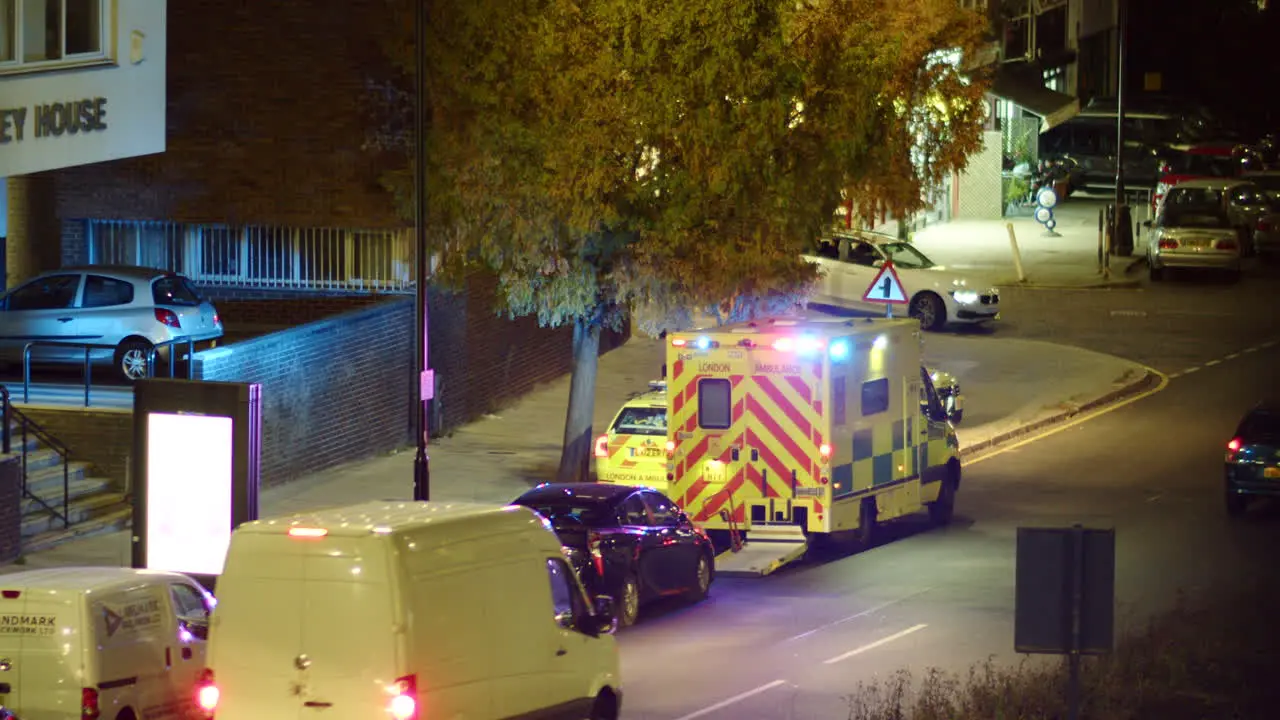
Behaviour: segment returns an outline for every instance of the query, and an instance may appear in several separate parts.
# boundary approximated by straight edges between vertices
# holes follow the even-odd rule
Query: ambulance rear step
[[[727,551],[715,557],[716,574],[728,577],[763,577],[802,557],[807,549],[807,540],[801,528],[795,525],[757,525],[747,532],[745,543],[738,551]]]

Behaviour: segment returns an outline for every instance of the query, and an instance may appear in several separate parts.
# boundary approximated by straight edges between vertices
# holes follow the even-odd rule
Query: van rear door
[[[225,571],[218,583],[218,599],[210,645],[210,661],[221,695],[217,716],[316,719],[339,716],[372,717],[383,713],[392,698],[388,690],[398,678],[397,642],[404,629],[397,624],[387,553],[379,537],[292,537],[282,534],[241,533],[233,538]]]
[[[0,657],[6,660],[8,667],[0,671],[0,705],[22,718],[46,718],[50,720],[78,720],[81,716],[81,688],[77,679],[81,673],[84,619],[81,609],[79,593],[53,592],[5,586],[0,582],[4,594],[0,598]]]

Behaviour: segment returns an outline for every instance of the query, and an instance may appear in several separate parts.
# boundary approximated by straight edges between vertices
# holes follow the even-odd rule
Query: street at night
[[[1173,605],[1178,592],[1237,586],[1258,573],[1274,573],[1274,547],[1280,539],[1280,513],[1261,503],[1243,521],[1228,520],[1223,503],[1222,459],[1227,441],[1245,409],[1280,390],[1280,347],[1272,346],[1170,381],[1164,390],[1083,422],[1001,451],[967,467],[953,528],[901,527],[893,541],[847,557],[799,566],[762,579],[719,578],[709,603],[670,611],[619,636],[629,686],[626,718],[841,718],[856,684],[908,667],[918,674],[931,666],[960,673],[991,655],[1011,664],[1019,661],[1013,650],[1013,576],[1016,527],[1029,525],[1115,527],[1117,547],[1117,620],[1129,626]],[[708,711],[734,696],[742,700]],[[1099,293],[1107,302],[1118,293]]]

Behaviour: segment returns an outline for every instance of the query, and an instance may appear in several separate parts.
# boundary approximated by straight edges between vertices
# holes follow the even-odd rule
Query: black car
[[[1250,499],[1257,496],[1280,496],[1280,403],[1264,403],[1253,408],[1242,420],[1234,436],[1228,443],[1225,461],[1225,488],[1227,512],[1233,516],[1243,515]]]
[[[706,597],[714,577],[714,551],[710,539],[666,496],[650,488],[611,484],[571,483],[539,485],[513,502],[531,508],[547,519],[567,549],[567,554],[591,595],[609,595],[615,597],[621,627],[635,623],[642,605],[661,597],[682,596],[696,603]]]

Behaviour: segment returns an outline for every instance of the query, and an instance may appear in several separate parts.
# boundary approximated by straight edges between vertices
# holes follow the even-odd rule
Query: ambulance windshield
[[[626,407],[618,416],[611,429],[614,434],[621,434],[663,436],[667,435],[667,418],[666,407]]]

